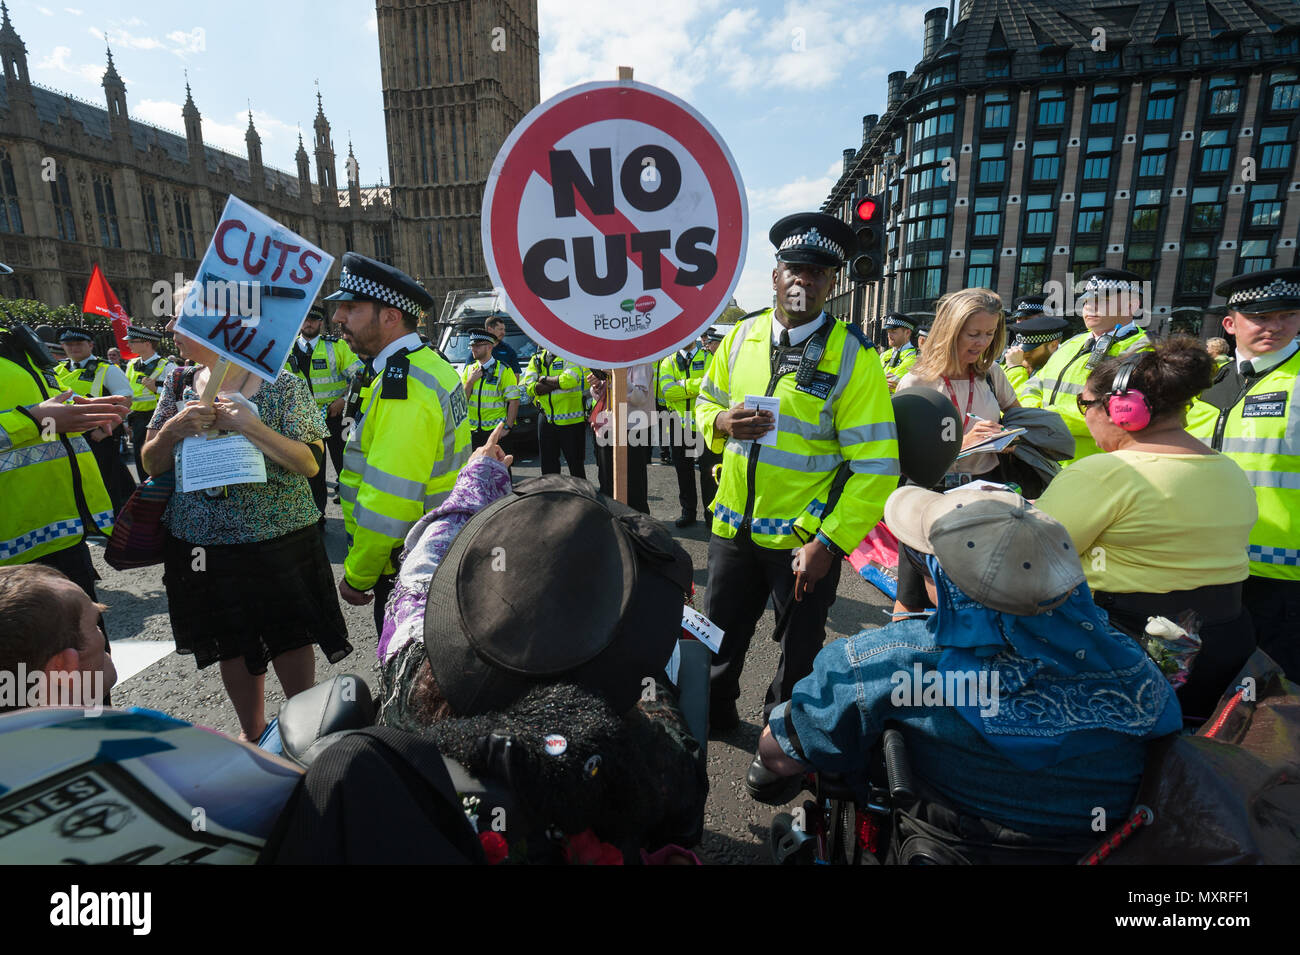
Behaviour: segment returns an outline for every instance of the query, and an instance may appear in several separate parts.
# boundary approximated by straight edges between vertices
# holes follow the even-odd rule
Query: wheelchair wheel
[[[852,865],[859,864],[860,850],[858,846],[855,829],[856,810],[853,802],[845,800],[830,800],[827,823],[827,863],[834,865]]]

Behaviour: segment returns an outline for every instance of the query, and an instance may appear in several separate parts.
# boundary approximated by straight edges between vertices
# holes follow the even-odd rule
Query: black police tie
[[[780,334],[779,345],[783,348],[787,348],[791,347],[791,342],[789,332],[788,330],[782,330]]]
[[[1240,365],[1240,375],[1244,378],[1255,376],[1255,371],[1251,361],[1247,360]]]

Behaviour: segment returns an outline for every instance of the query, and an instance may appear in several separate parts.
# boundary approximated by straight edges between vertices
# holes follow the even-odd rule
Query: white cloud
[[[80,9],[76,8],[65,7],[64,11],[71,15],[75,16],[79,16],[83,15],[84,11]]]
[[[377,15],[376,11],[372,10],[369,15],[365,23],[365,28],[369,33],[376,34],[378,30],[377,23]]]
[[[152,37],[142,36],[137,36],[122,28],[113,28],[106,31],[96,26],[88,27],[88,32],[102,42],[107,34],[109,46],[115,46],[138,49],[161,49],[165,46],[162,41]]]
[[[618,66],[633,66],[636,79],[685,97],[708,76],[707,52],[701,48],[693,21],[706,19],[721,5],[721,0],[653,0],[653,16],[627,16],[627,7],[611,4],[584,5],[550,0],[542,0],[539,10],[539,30],[545,51],[541,64],[541,92],[543,100],[565,88],[584,82],[616,80]]]
[[[247,154],[246,132],[248,123],[248,110],[241,110],[230,115],[230,123],[205,115],[202,120],[202,131],[205,144],[242,156]],[[285,123],[269,113],[253,109],[253,121],[262,143],[263,159],[271,165],[277,164],[265,158],[277,154],[290,155],[289,144],[296,148],[298,129],[296,124]],[[172,130],[183,129],[182,104],[174,101],[145,99],[131,106],[132,118]]]
[[[43,6],[37,6],[35,9],[43,15],[48,16],[54,16],[54,12],[48,8]]]
[[[79,64],[70,61],[72,51],[69,47],[58,46],[53,49],[48,57],[35,65],[33,70],[48,72],[59,72],[73,75],[95,84],[99,84],[105,71],[105,65],[101,63]]]
[[[195,27],[188,32],[179,30],[173,31],[167,35],[166,39],[176,46],[169,51],[183,58],[185,54],[205,52],[206,42],[205,30],[200,27]]]

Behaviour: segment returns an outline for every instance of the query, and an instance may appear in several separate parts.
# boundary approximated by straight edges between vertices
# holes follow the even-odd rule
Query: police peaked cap
[[[823,213],[808,212],[788,215],[773,225],[769,232],[769,239],[777,249],[776,260],[788,263],[840,268],[856,250],[856,239],[852,229],[839,218]]]
[[[713,341],[720,342],[724,340],[730,328],[717,325],[712,325],[701,334],[701,339],[708,341]]]
[[[415,319],[435,304],[433,298],[425,288],[401,270],[355,252],[348,252],[343,255],[339,289],[325,297],[323,301],[369,301],[397,308]]]
[[[1300,268],[1288,267],[1250,273],[1232,277],[1215,288],[1215,293],[1226,298],[1228,310],[1246,314],[1253,314],[1300,309]]]
[[[133,340],[140,341],[161,342],[163,336],[161,331],[130,325],[129,324],[125,337],[129,341]]]
[[[1114,268],[1097,268],[1084,273],[1080,280],[1085,284],[1079,293],[1080,297],[1089,298],[1125,290],[1134,293],[1141,293],[1143,277],[1129,270]]]
[[[59,342],[70,341],[82,341],[93,342],[93,337],[86,328],[78,326],[71,326],[64,329],[59,338]]]
[[[1046,294],[1035,294],[1020,297],[1016,299],[1011,318],[1031,318],[1043,315],[1050,314],[1046,306]]]
[[[468,337],[471,345],[482,342],[495,345],[497,341],[495,337],[484,328],[473,328],[468,331]]]
[[[1064,337],[1070,326],[1066,319],[1049,315],[1040,315],[1011,324],[1008,330],[1016,336],[1012,345],[1022,348],[1032,348]]]
[[[914,332],[917,330],[919,323],[918,321],[901,312],[890,312],[885,315],[882,322],[882,328],[886,329],[891,328],[904,328]]]

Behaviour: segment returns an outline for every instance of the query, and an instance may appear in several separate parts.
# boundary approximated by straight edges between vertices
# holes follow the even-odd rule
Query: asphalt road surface
[[[776,666],[780,647],[770,639],[775,618],[770,607],[753,638],[742,677],[741,726],[734,732],[708,742],[709,789],[703,842],[696,852],[709,864],[768,864],[767,840],[770,818],[781,809],[755,803],[744,790],[743,779],[758,742],[763,697]],[[113,689],[114,705],[143,705],[236,736],[240,730],[215,665],[199,672],[192,659],[171,653]],[[99,598],[111,608],[106,618],[111,641],[130,639],[165,641],[172,639],[160,566],[120,572],[104,563],[101,545],[91,544],[91,553],[100,575]],[[675,472],[655,455],[649,470],[649,500],[652,516],[664,521],[690,555],[695,566],[696,606],[702,609],[708,584],[706,570],[707,537],[702,525],[678,531],[672,524],[679,514]],[[828,641],[882,625],[888,621],[884,597],[846,566],[828,622]],[[348,672],[359,674],[375,689],[379,683],[372,609],[341,603],[355,653],[331,667],[317,652],[317,679]],[[341,508],[331,502],[327,514],[326,545],[337,578],[341,575],[346,546]],[[275,714],[284,698],[272,670],[266,679],[267,714]],[[513,471],[518,480],[539,475],[539,463],[535,455],[516,459]],[[589,452],[587,475],[594,481],[597,472]]]

